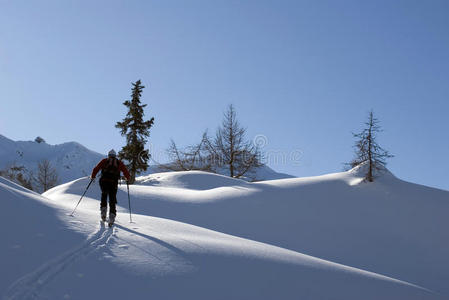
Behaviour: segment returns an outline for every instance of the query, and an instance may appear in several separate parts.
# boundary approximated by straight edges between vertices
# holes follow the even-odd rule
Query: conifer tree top
[[[126,136],[126,144],[119,153],[119,158],[126,161],[131,175],[131,184],[134,180],[136,174],[147,169],[148,165],[149,154],[147,150],[145,150],[145,145],[150,134],[150,129],[154,122],[154,118],[144,121],[144,108],[148,105],[144,104],[141,104],[140,100],[144,87],[139,79],[132,85],[131,100],[127,100],[123,103],[128,109],[126,116],[121,122],[116,123],[115,127],[119,129],[122,136]]]

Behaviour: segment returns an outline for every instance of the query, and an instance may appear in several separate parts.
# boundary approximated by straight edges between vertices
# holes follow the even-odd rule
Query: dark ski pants
[[[116,196],[117,192],[117,187],[118,183],[114,181],[110,181],[102,179],[100,179],[100,185],[102,193],[101,196],[101,201],[100,208],[107,207],[107,198],[109,195],[109,214],[113,214],[116,215],[116,206],[117,200]]]

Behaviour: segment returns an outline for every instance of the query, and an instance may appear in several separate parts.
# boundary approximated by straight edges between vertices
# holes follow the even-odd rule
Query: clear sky
[[[113,125],[127,113],[121,102],[129,98],[131,82],[141,79],[145,86],[142,101],[147,104],[146,117],[156,117],[150,141],[155,160],[164,160],[163,152],[172,137],[181,146],[198,141],[203,130],[215,131],[228,104],[235,104],[240,122],[248,129],[248,139],[258,135],[265,135],[268,164],[276,170],[299,176],[308,176],[341,171],[344,163],[352,158],[353,132],[360,131],[369,111],[373,109],[384,130],[378,142],[396,156],[389,161],[389,170],[402,179],[449,190],[448,124],[449,96],[449,0],[415,1],[411,0],[363,1],[273,1],[192,1],[43,1],[0,0],[0,133],[14,140],[30,140],[40,135],[50,144],[75,141],[104,154],[112,147],[119,149],[125,142]]]

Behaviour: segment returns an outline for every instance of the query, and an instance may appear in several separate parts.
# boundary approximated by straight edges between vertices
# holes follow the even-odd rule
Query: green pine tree
[[[126,137],[127,143],[118,154],[119,158],[126,161],[130,174],[130,184],[134,183],[136,175],[147,170],[149,157],[149,153],[145,149],[145,145],[150,134],[150,129],[154,122],[154,117],[146,121],[143,120],[144,114],[144,109],[147,105],[140,102],[142,91],[145,87],[142,85],[140,79],[131,85],[133,85],[131,97],[131,101],[127,100],[123,103],[128,109],[127,115],[122,122],[117,122],[115,127],[120,129],[121,135]]]

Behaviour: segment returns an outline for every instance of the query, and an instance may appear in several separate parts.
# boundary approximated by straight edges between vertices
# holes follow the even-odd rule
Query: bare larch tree
[[[38,172],[36,180],[37,184],[41,191],[42,192],[44,192],[53,187],[57,185],[58,181],[59,181],[56,169],[53,168],[48,160],[44,159],[38,163]]]
[[[172,139],[167,152],[171,160],[171,163],[159,165],[159,168],[166,170],[175,171],[199,170],[206,171],[212,171],[212,165],[209,159],[210,153],[208,146],[210,144],[208,136],[207,131],[203,133],[201,141],[197,144],[185,147],[184,149],[180,149]]]
[[[245,139],[246,129],[240,125],[237,119],[236,112],[233,105],[229,105],[228,110],[224,113],[224,117],[221,125],[218,129],[213,142],[209,141],[208,146],[210,152],[212,156],[211,161],[216,161],[218,165],[228,169],[230,177],[238,178],[243,176],[252,169],[261,165],[259,157],[260,151],[254,143],[250,142]]]
[[[368,164],[368,170],[364,178],[371,183],[374,179],[375,170],[380,171],[385,170],[386,164],[386,159],[394,156],[382,148],[377,142],[377,133],[381,132],[378,119],[374,117],[373,111],[369,111],[368,122],[365,122],[366,127],[359,133],[352,135],[357,139],[354,146],[355,152],[355,157],[349,164],[352,168],[364,163]]]
[[[2,176],[6,178],[19,184],[28,189],[33,190],[33,175],[31,171],[27,170],[24,166],[19,166],[13,165],[3,170],[0,170],[0,176]]]

